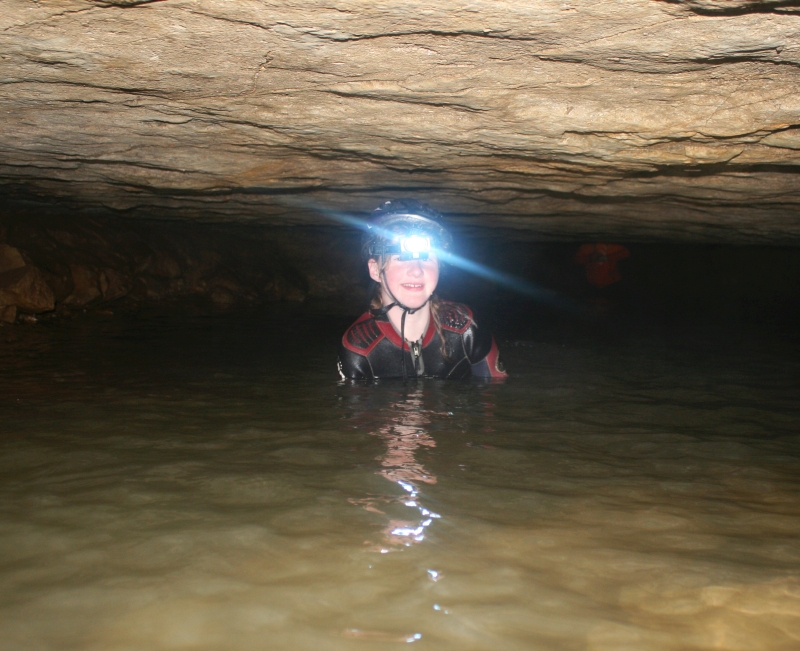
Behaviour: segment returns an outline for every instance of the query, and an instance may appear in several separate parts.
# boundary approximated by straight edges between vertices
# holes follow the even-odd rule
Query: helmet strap
[[[407,314],[414,314],[425,306],[431,300],[433,293],[428,297],[423,304],[416,308],[410,308],[401,303],[394,295],[388,286],[385,275],[385,271],[381,271],[381,275],[384,281],[382,285],[386,290],[393,302],[386,306],[376,309],[370,309],[370,312],[373,317],[381,317],[386,316],[393,307],[398,307],[402,310],[401,323],[401,356],[404,384],[408,381],[405,356],[405,346],[406,342],[404,334],[405,320]]]

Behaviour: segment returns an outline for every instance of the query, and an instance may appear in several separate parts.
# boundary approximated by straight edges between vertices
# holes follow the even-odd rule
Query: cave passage
[[[623,242],[630,255],[618,263],[619,280],[600,288],[576,257],[587,242],[540,242],[512,232],[463,231],[458,239],[462,254],[561,297],[544,303],[455,269],[443,279],[443,295],[470,303],[495,333],[510,376],[505,383],[432,380],[356,385],[339,382],[334,366],[341,333],[364,306],[367,284],[357,259],[358,233],[338,228],[273,228],[31,218],[4,221],[3,240],[50,289],[53,305],[47,310],[19,309],[0,329],[0,546],[0,627],[8,649],[99,649],[386,649],[403,643],[436,649],[791,649],[797,644],[800,621],[800,477],[797,249]]]
[[[517,1],[407,0],[3,0],[0,15],[0,651],[377,651],[409,645],[432,651],[796,651],[800,646],[800,76],[800,0],[553,0]],[[509,377],[503,382],[418,380],[349,385],[336,372],[341,335],[365,309],[371,284],[360,258],[358,222],[389,198],[412,197],[442,212],[462,260],[439,279],[439,296],[471,306],[478,325],[493,332]],[[501,376],[493,348],[486,355],[483,370]],[[424,310],[407,324],[418,334]]]

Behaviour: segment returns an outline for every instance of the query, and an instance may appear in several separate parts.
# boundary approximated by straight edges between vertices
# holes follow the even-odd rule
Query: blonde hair
[[[447,361],[451,361],[447,352],[445,339],[441,323],[440,312],[441,304],[440,300],[434,291],[429,300],[431,315],[436,332],[440,339],[440,348],[443,358]],[[369,305],[370,310],[380,310],[383,306],[383,295],[381,290],[382,284],[374,280],[375,283]],[[376,259],[381,275],[389,263],[389,256],[376,256],[372,259]]]

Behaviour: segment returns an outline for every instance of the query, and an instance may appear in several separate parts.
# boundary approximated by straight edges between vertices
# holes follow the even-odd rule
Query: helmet
[[[362,257],[365,261],[372,257],[388,255],[399,255],[401,260],[420,259],[427,259],[430,252],[447,251],[452,247],[452,238],[449,232],[441,223],[442,216],[434,209],[414,199],[395,199],[385,202],[374,210],[366,226],[361,249]]]

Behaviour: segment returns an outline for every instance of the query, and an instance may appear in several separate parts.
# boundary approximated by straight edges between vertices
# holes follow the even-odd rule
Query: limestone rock
[[[630,237],[800,242],[800,147],[800,26],[797,3],[780,0],[491,0],[389,0],[375,4],[351,0],[166,0],[158,3],[135,0],[5,0],[0,18],[0,106],[5,120],[0,136],[0,181],[8,192],[124,211],[128,216],[252,222],[324,224],[339,211],[364,213],[388,195],[411,194],[430,201],[458,223],[527,229],[543,237]]]
[[[0,244],[0,274],[5,272],[24,267],[26,263],[23,258],[18,249],[5,244]]]
[[[101,293],[99,282],[99,274],[96,270],[85,265],[77,264],[70,264],[70,268],[73,282],[73,291],[64,301],[65,304],[75,306],[83,306],[100,297]]]
[[[357,236],[337,229],[316,229],[300,232],[294,228],[248,228],[233,224],[222,227],[198,224],[154,222],[139,223],[133,220],[114,218],[75,219],[73,215],[41,215],[27,208],[6,214],[0,210],[0,317],[6,321],[18,320],[14,305],[24,314],[56,309],[56,315],[68,314],[72,308],[89,306],[98,311],[105,303],[125,299],[125,307],[133,307],[141,301],[166,301],[192,299],[193,309],[245,307],[267,301],[302,300],[308,295],[341,299],[353,293],[351,286],[358,274],[350,255],[357,246]]]
[[[19,310],[30,313],[39,313],[53,310],[55,306],[54,295],[41,271],[37,268],[29,265],[25,265],[0,273],[0,307],[13,306]]]
[[[294,302],[301,302],[306,299],[307,293],[300,287],[287,281],[286,279],[280,277],[276,277],[269,282],[264,288],[265,293],[275,300]]]
[[[158,278],[171,279],[179,278],[182,274],[181,267],[177,260],[168,253],[164,251],[159,251],[148,257],[139,270],[139,271]]]
[[[128,294],[132,287],[131,279],[120,272],[113,269],[108,268],[101,271],[98,282],[100,291],[105,301],[112,301],[122,297]]]
[[[681,3],[698,13],[702,13],[710,15],[733,15],[754,12],[773,11],[787,13],[799,13],[797,3],[792,0],[667,0]]]
[[[222,310],[227,310],[233,307],[236,303],[236,298],[229,290],[224,287],[214,287],[209,294],[209,297],[215,307]]]
[[[147,299],[158,300],[164,300],[184,293],[185,285],[182,279],[171,279],[155,276],[144,275],[137,278],[143,284],[146,289],[145,295]]]
[[[16,319],[17,314],[17,310],[16,305],[6,305],[4,306],[0,306],[0,322],[7,323],[14,323]]]

